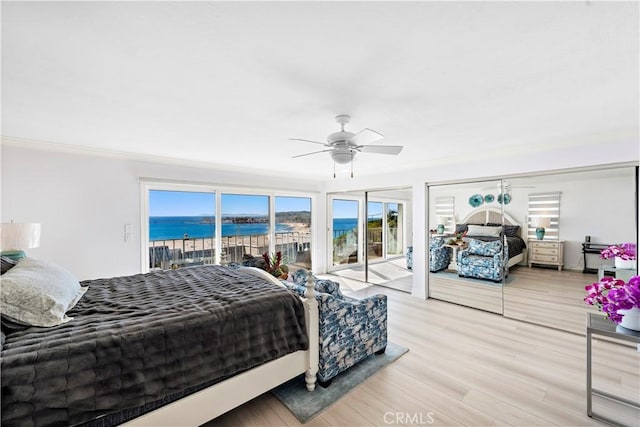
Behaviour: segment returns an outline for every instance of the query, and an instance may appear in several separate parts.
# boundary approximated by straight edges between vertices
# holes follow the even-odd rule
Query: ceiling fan
[[[493,186],[488,186],[483,188],[483,190],[488,190],[495,189],[499,192],[503,191],[505,193],[510,193],[512,188],[536,188],[535,186],[527,185],[514,185],[510,182],[505,180],[502,180],[502,182],[498,182]]]
[[[350,115],[337,115],[335,121],[341,125],[341,130],[328,135],[326,143],[311,140],[295,138],[290,138],[290,140],[300,141],[323,145],[326,149],[294,156],[292,158],[297,158],[324,152],[329,152],[334,162],[334,179],[335,177],[335,163],[342,164],[346,164],[351,162],[351,177],[353,177],[353,159],[358,152],[362,152],[382,154],[396,155],[400,153],[404,146],[380,145],[367,145],[370,143],[384,138],[382,134],[367,128],[366,128],[355,134],[344,130],[344,125],[350,122]]]

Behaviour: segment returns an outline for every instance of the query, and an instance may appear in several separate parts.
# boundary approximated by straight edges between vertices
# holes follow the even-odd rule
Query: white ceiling
[[[449,161],[463,153],[470,155],[507,148],[514,153],[535,149],[552,150],[567,144],[588,144],[595,134],[604,143],[616,138],[638,138],[639,96],[639,22],[637,2],[327,2],[123,2],[14,3],[2,1],[2,135],[8,137],[210,163],[233,168],[251,168],[325,179],[331,177],[334,166],[327,153],[296,159],[291,156],[317,150],[321,146],[287,139],[300,138],[324,141],[327,135],[338,130],[334,115],[353,115],[347,129],[355,132],[367,126],[386,135],[379,143],[406,146],[399,156],[359,153],[353,169],[360,175],[419,167]]]

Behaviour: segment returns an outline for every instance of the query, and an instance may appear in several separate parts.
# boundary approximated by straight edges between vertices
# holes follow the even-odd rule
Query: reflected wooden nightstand
[[[530,239],[528,242],[529,255],[528,256],[528,264],[531,269],[532,264],[553,265],[558,267],[558,271],[562,271],[563,261],[563,251],[564,241],[558,240],[555,241],[551,240],[536,240]]]

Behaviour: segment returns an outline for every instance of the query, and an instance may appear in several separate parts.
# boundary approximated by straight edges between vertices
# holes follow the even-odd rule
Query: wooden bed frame
[[[484,207],[473,210],[464,218],[459,222],[463,224],[484,224],[491,223],[502,224],[504,219],[504,224],[509,225],[520,225],[520,237],[522,237],[522,233],[528,228],[525,227],[506,212],[503,212],[500,208],[488,207]],[[520,254],[509,258],[508,267],[511,267],[522,262],[526,264],[526,259],[527,251],[525,250]]]
[[[307,390],[314,391],[319,358],[319,324],[318,305],[315,297],[313,277],[309,271],[305,295],[302,299],[305,311],[306,328],[309,339],[309,349],[297,351],[242,373],[134,419],[122,425],[125,426],[199,426],[299,375],[304,372]],[[256,276],[264,278],[280,286],[284,286],[273,276],[261,269],[247,267],[243,269]]]

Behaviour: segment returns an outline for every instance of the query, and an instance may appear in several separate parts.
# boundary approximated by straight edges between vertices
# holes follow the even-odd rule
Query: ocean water
[[[333,232],[334,236],[338,236],[344,232],[350,231],[358,227],[358,222],[357,218],[334,218],[333,221]]]
[[[207,238],[215,235],[216,228],[210,217],[194,216],[182,216],[178,217],[150,217],[149,224],[149,240],[159,240],[182,239],[186,233],[191,238]],[[268,234],[268,223],[236,224],[226,223],[222,225],[222,237],[238,235],[240,236],[247,235]],[[285,224],[276,224],[276,232],[283,232],[292,231],[291,227]]]
[[[176,217],[150,217],[149,226],[149,240],[159,240],[182,239],[186,233],[190,238],[207,238],[215,235],[215,224],[211,222],[211,217],[193,216],[180,216]],[[247,235],[268,234],[268,224],[264,223],[255,223],[253,224],[222,224],[222,236]],[[333,220],[334,236],[339,235],[356,228],[358,223],[357,218],[338,218]],[[291,227],[285,224],[276,224],[276,232],[284,232],[291,231]]]

